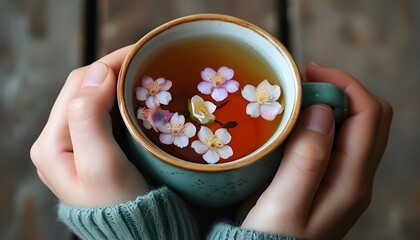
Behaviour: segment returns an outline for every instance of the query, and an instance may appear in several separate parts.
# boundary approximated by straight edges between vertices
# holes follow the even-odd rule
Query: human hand
[[[366,209],[370,202],[374,177],[376,170],[385,150],[388,138],[392,116],[392,108],[388,103],[371,94],[355,79],[343,72],[314,64],[310,64],[305,71],[304,79],[311,82],[326,82],[334,84],[344,90],[348,97],[349,103],[349,115],[335,134],[333,113],[327,106],[317,105],[309,107],[302,112],[301,116],[286,145],[283,159],[277,173],[269,186],[263,193],[246,217],[241,227],[248,229],[310,239],[339,239],[343,237]]]
[[[42,132],[31,148],[31,157],[39,176],[46,186],[64,203],[81,207],[92,207],[110,205],[128,201],[145,193],[147,185],[142,175],[127,158],[114,139],[112,132],[110,113],[115,98],[116,76],[129,49],[126,47],[108,55],[91,65],[74,70],[68,77],[53,107],[46,125]]]

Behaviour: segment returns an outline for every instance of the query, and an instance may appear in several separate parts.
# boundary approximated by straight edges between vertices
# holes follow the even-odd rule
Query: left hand
[[[326,106],[319,105],[311,106],[303,110],[298,122],[286,144],[284,156],[276,175],[269,186],[260,197],[243,222],[242,227],[258,231],[276,233],[282,235],[300,237],[310,239],[341,239],[366,209],[370,202],[375,172],[386,147],[392,116],[392,108],[388,103],[370,93],[355,79],[349,75],[336,69],[311,64],[307,67],[304,77],[307,81],[332,83],[343,89],[348,96],[349,104],[349,114],[336,133],[332,111]]]

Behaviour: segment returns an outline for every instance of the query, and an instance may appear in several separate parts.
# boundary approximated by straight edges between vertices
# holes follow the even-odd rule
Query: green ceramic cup
[[[141,172],[151,178],[155,184],[162,184],[166,185],[188,201],[208,207],[216,207],[230,205],[242,200],[260,188],[274,176],[282,157],[282,145],[292,130],[298,118],[301,108],[316,103],[328,104],[333,108],[336,119],[339,123],[345,118],[347,111],[346,97],[342,90],[334,85],[323,83],[301,83],[299,71],[292,57],[285,47],[270,33],[251,23],[231,16],[212,14],[199,14],[176,19],[160,26],[143,37],[135,44],[125,60],[120,71],[117,93],[119,107],[126,129],[133,160],[139,167]],[[148,139],[144,133],[136,117],[136,110],[133,104],[134,88],[138,69],[156,50],[176,40],[193,36],[203,36],[210,35],[225,36],[246,44],[250,48],[254,48],[268,63],[278,77],[284,99],[284,107],[283,118],[276,131],[268,141],[249,155],[227,163],[213,164],[202,164],[190,162],[175,157],[162,150]]]

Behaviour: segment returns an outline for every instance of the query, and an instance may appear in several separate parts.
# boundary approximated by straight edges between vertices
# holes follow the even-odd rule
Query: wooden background
[[[193,13],[203,12],[226,13],[248,20],[269,30],[284,40],[285,32],[289,37],[287,43],[301,69],[312,60],[343,69],[362,81],[371,91],[391,102],[394,107],[394,120],[388,149],[378,170],[371,206],[346,237],[346,239],[417,239],[420,235],[420,159],[418,151],[420,146],[420,93],[420,1],[410,0],[318,0],[289,0],[287,9],[281,8],[284,1],[268,0],[195,1],[191,0],[130,0],[126,1],[106,0],[91,1],[73,0],[0,0],[0,228],[0,239],[64,239],[70,236],[63,226],[56,222],[55,210],[56,200],[37,178],[36,172],[29,158],[29,148],[45,124],[51,107],[69,72],[73,69],[118,48],[134,42],[151,29],[171,19]],[[288,26],[280,20],[288,18]],[[95,15],[92,9],[98,9]]]

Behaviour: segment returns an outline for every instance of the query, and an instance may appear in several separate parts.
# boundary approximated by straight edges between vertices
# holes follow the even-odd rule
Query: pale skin
[[[300,118],[285,148],[285,155],[274,179],[245,217],[241,227],[258,231],[269,232],[312,239],[338,239],[344,236],[369,205],[375,173],[386,147],[392,116],[392,109],[389,103],[373,95],[354,78],[339,70],[310,63],[302,75],[306,82],[327,82],[335,84],[344,90],[348,97],[350,109],[348,117],[336,132],[332,113],[329,107],[321,105],[312,106],[302,111]],[[117,75],[122,63],[130,48],[130,45],[103,57],[94,64],[74,70],[68,77],[52,109],[47,124],[31,149],[31,157],[40,178],[61,202],[80,207],[94,207],[111,205],[126,202],[144,194],[148,187],[142,175],[129,161],[113,137],[110,114],[114,99]]]

